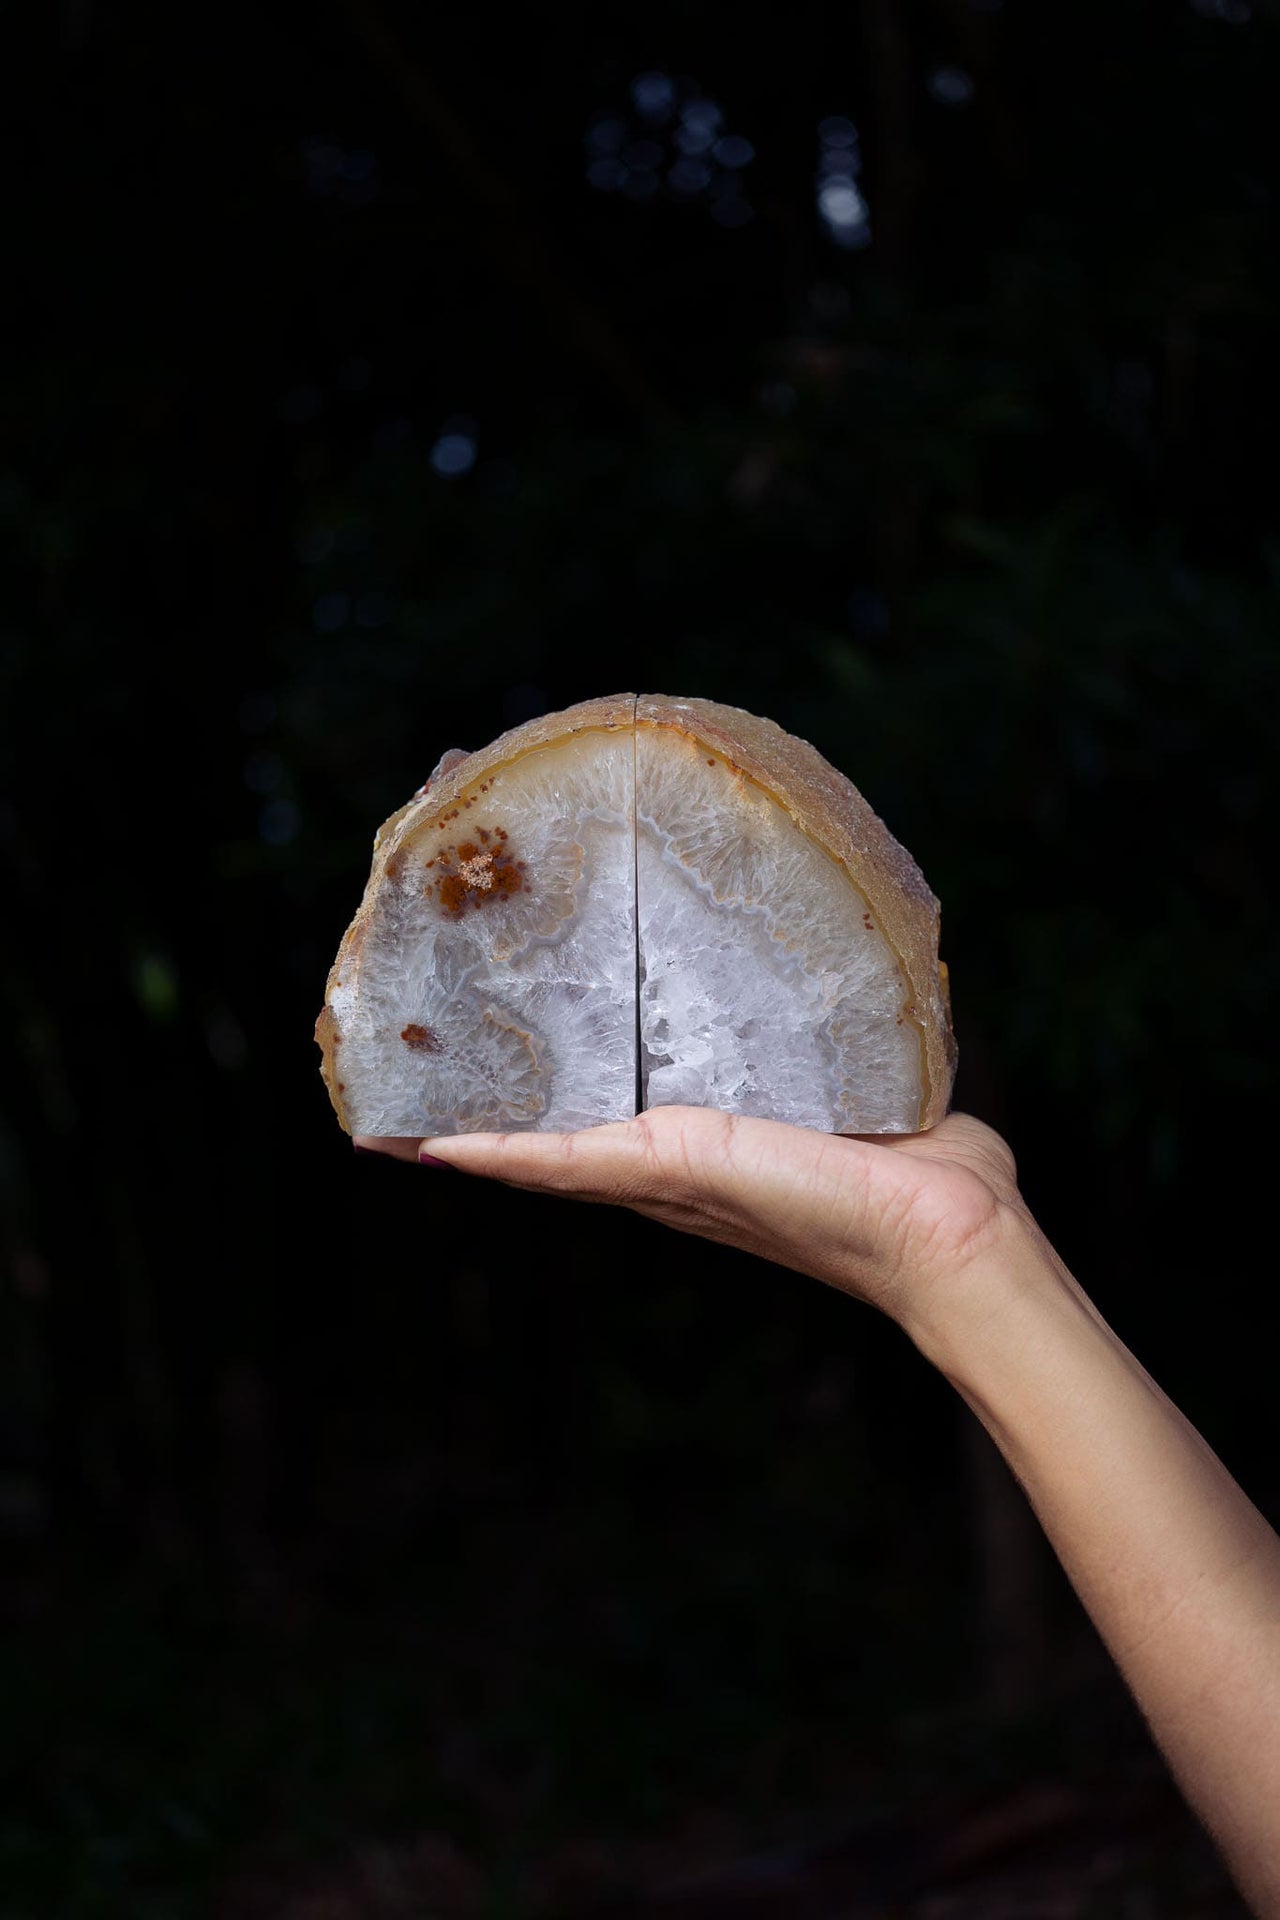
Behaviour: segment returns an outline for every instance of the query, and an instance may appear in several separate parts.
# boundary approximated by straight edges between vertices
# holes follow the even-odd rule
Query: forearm
[[[947,1375],[986,1426],[1025,1490],[1078,1593],[1136,1697],[1185,1794],[1214,1834],[1257,1913],[1280,1916],[1280,1541],[1201,1438],[1106,1325],[1033,1229],[1019,1224],[948,1293],[937,1293],[907,1329],[923,1353]]]
[[[1100,1319],[1021,1208],[1009,1148],[978,1120],[954,1113],[928,1134],[875,1143],[699,1109],[665,1108],[630,1122],[564,1135],[455,1136],[427,1144],[444,1162],[519,1185],[627,1205],[673,1226],[764,1255],[872,1302],[893,1316],[974,1407],[1026,1489],[1063,1564],[1127,1679],[1189,1800],[1212,1829],[1257,1913],[1280,1920],[1280,1543],[1213,1454]]]

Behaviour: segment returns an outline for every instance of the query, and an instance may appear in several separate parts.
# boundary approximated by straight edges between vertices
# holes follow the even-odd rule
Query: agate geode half
[[[624,695],[587,702],[516,728],[475,754],[448,753],[430,782],[378,832],[365,899],[339,950],[316,1031],[331,1099],[348,1132],[405,1137],[483,1129],[572,1129],[629,1117],[645,1107],[696,1104],[844,1133],[907,1132],[932,1125],[945,1113],[955,1062],[944,967],[938,961],[938,904],[913,861],[850,783],[809,745],[764,719],[704,700]]]

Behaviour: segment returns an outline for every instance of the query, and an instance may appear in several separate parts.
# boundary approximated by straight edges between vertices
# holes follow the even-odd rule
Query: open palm
[[[997,1133],[969,1116],[953,1113],[929,1133],[898,1137],[850,1138],[696,1107],[655,1108],[633,1120],[568,1134],[523,1133],[458,1135],[425,1143],[431,1156],[470,1174],[492,1177],[510,1185],[627,1207],[679,1229],[744,1249],[842,1288],[901,1318],[915,1295],[944,1274],[951,1278],[993,1239],[1010,1210],[1026,1215],[1017,1192],[1013,1157]],[[360,1145],[416,1158],[417,1143],[360,1138]]]

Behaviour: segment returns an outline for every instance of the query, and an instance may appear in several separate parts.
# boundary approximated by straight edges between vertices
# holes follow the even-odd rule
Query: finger
[[[519,1187],[625,1205],[684,1229],[759,1247],[797,1235],[845,1236],[856,1227],[868,1161],[876,1151],[860,1143],[768,1121],[695,1108],[661,1108],[628,1121],[567,1134],[530,1133],[439,1137],[422,1142],[424,1156]]]
[[[631,1121],[566,1133],[475,1134],[424,1139],[422,1159],[439,1162],[528,1191],[540,1191],[579,1201],[620,1205],[676,1229],[797,1264],[796,1260],[774,1250],[775,1235],[764,1222],[781,1210],[784,1182],[768,1170],[760,1152],[765,1136],[788,1139],[796,1130],[761,1121],[741,1121],[711,1110],[667,1108],[644,1114]],[[816,1147],[825,1137],[814,1134],[808,1137]]]
[[[570,1132],[479,1133],[428,1138],[418,1143],[418,1157],[426,1164],[434,1162],[521,1188],[625,1204],[653,1195],[658,1179],[643,1119]]]
[[[415,1137],[398,1137],[357,1134],[353,1136],[353,1147],[357,1153],[372,1153],[407,1161],[417,1161],[419,1153],[419,1140]]]

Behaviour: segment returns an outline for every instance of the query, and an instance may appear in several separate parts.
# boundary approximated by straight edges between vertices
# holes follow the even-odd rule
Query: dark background
[[[3,636],[0,1491],[8,1789],[0,1797],[0,1903],[6,1916],[734,1914],[1225,1914],[1238,1911],[1014,1489],[959,1405],[887,1323],[816,1285],[632,1220],[355,1158],[328,1111],[310,1035],[330,960],[364,883],[371,833],[450,745],[476,746],[533,713],[620,688],[713,695],[812,738],[869,795],[941,896],[962,1058],[957,1101],[1008,1131],[1041,1220],[1100,1305],[1273,1517],[1280,1513],[1274,1347],[1265,1329],[1271,1166],[1277,631],[1277,22],[1262,0],[915,0],[506,12],[373,0],[197,9],[61,0],[11,43],[5,302],[21,340],[2,360]]]

